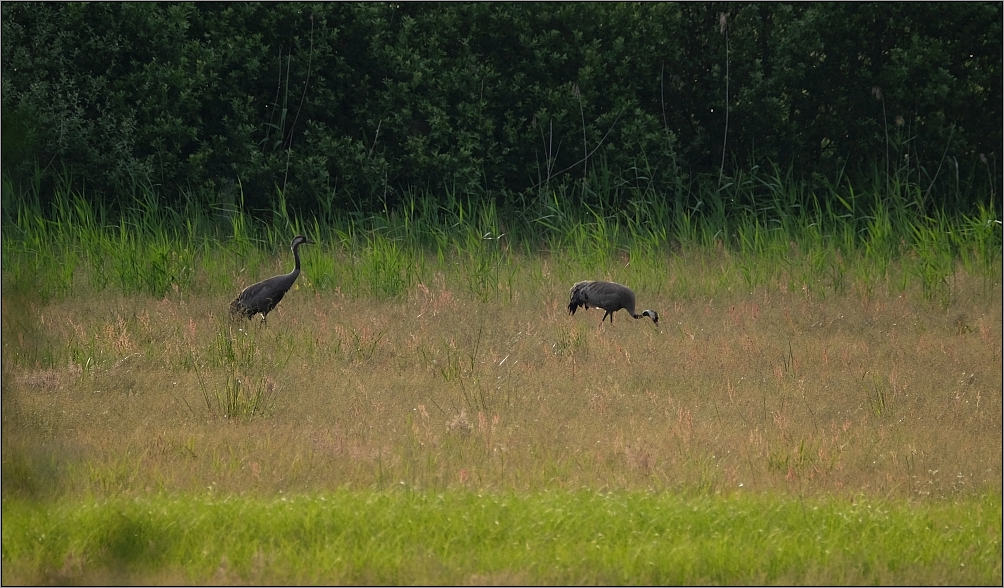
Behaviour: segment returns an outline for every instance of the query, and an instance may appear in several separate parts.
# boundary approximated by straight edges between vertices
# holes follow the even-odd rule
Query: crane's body
[[[296,236],[291,243],[291,247],[296,265],[290,273],[272,277],[246,287],[230,304],[230,316],[240,315],[250,319],[260,313],[262,317],[262,322],[265,323],[267,314],[276,307],[288,290],[292,287],[300,272],[300,259],[298,253],[299,244],[314,243],[303,236]]]
[[[640,314],[635,313],[636,298],[634,293],[630,288],[614,282],[598,281],[580,281],[573,285],[570,291],[570,301],[568,307],[569,314],[574,315],[577,308],[582,307],[587,309],[592,307],[604,309],[605,313],[601,320],[601,324],[609,315],[611,325],[613,320],[613,313],[621,309],[626,310],[633,318],[638,319],[644,316],[648,316],[658,325],[658,315],[656,311],[646,309]]]

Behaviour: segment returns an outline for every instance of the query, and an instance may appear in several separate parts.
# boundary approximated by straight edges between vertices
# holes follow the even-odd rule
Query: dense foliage
[[[500,204],[517,205],[561,187],[581,198],[620,186],[643,186],[679,200],[697,178],[711,180],[767,164],[793,170],[797,180],[842,185],[848,177],[882,175],[920,188],[915,199],[923,209],[969,211],[999,194],[1002,133],[1002,7],[1000,3],[541,3],[4,3],[2,7],[3,172],[17,184],[34,186],[46,199],[60,182],[84,189],[87,197],[122,205],[141,185],[172,201],[180,190],[207,204],[234,203],[253,209],[271,209],[280,190],[293,208],[307,212],[395,210],[410,191],[494,197]]]

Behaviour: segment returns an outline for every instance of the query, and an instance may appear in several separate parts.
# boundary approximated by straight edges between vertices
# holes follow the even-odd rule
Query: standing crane
[[[291,247],[295,262],[295,267],[290,273],[276,276],[260,281],[245,288],[230,304],[230,310],[231,318],[238,314],[250,319],[260,313],[262,317],[262,322],[266,323],[266,317],[269,312],[274,309],[294,283],[300,272],[300,259],[298,253],[298,247],[302,244],[310,244],[315,243],[304,236],[298,235],[292,240]]]
[[[621,309],[626,310],[633,318],[638,319],[644,316],[648,316],[658,325],[658,313],[653,310],[645,310],[640,314],[635,313],[636,298],[634,292],[629,288],[616,282],[598,281],[587,281],[575,282],[570,291],[570,301],[568,307],[569,314],[573,316],[578,307],[583,307],[587,309],[594,307],[606,310],[600,324],[609,316],[611,325],[613,320],[613,313]]]

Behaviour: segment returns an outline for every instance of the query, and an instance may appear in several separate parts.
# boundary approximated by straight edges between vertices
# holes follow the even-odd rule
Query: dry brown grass
[[[647,488],[706,493],[763,492],[889,496],[919,500],[1002,489],[1002,287],[960,275],[950,308],[925,301],[918,291],[819,298],[775,284],[748,294],[725,292],[718,298],[677,297],[671,283],[663,295],[639,290],[639,302],[661,312],[660,326],[618,313],[613,325],[599,323],[601,310],[566,315],[568,280],[540,263],[528,263],[515,282],[529,284],[488,304],[473,301],[454,281],[441,275],[397,301],[353,300],[335,292],[313,294],[304,286],[286,296],[266,326],[242,322],[257,346],[256,368],[276,386],[277,399],[268,416],[236,423],[209,415],[192,359],[211,383],[226,375],[214,350],[215,337],[231,328],[226,313],[228,298],[173,295],[163,300],[92,293],[39,307],[28,297],[3,295],[3,454],[5,494],[122,493],[205,490],[227,493],[307,492],[343,487],[467,488],[518,491],[585,487],[598,489]],[[713,282],[713,265],[701,261],[689,283]]]

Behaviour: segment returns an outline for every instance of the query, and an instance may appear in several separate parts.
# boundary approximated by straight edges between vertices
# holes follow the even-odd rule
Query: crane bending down
[[[640,314],[635,313],[636,298],[634,292],[629,288],[618,283],[602,281],[581,281],[574,284],[570,291],[570,301],[568,307],[569,314],[573,315],[579,306],[588,309],[592,307],[600,308],[606,310],[600,324],[609,316],[611,325],[613,320],[613,313],[624,308],[633,318],[638,319],[644,316],[648,316],[658,325],[658,312],[646,309]]]
[[[249,319],[260,313],[262,317],[262,322],[265,323],[267,314],[276,307],[288,290],[292,287],[300,272],[300,259],[298,253],[298,247],[305,243],[310,244],[315,243],[302,235],[298,235],[292,240],[291,247],[295,262],[295,267],[290,273],[272,277],[246,287],[230,304],[230,316],[241,315]]]

